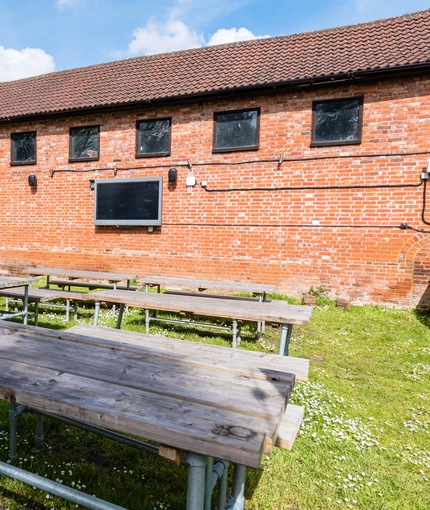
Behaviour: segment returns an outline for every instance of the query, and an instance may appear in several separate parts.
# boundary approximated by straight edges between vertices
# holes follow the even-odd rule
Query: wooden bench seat
[[[284,449],[291,450],[303,419],[304,413],[304,407],[295,405],[289,403],[283,416],[281,424],[279,428],[277,438],[275,444],[277,446]]]
[[[35,318],[35,325],[38,325],[38,320],[39,302],[49,302],[59,298],[58,297],[55,292],[48,289],[28,288],[28,302],[34,304],[35,308],[33,313],[29,313],[28,318]],[[24,288],[20,287],[15,288],[1,289],[0,292],[0,297],[6,297],[6,310],[10,309],[9,308],[9,300],[11,299],[14,301],[20,300],[24,303]]]
[[[76,320],[77,316],[77,303],[80,301],[88,301],[93,302],[94,300],[88,297],[90,293],[85,293],[62,290],[29,287],[28,292],[28,301],[35,304],[35,312],[28,317],[35,318],[36,326],[38,322],[38,311],[39,303],[42,302],[46,303],[46,306],[52,306],[64,308],[66,311],[66,321],[68,321],[70,317],[70,309],[73,305]],[[0,289],[0,297],[24,300],[24,290],[21,286],[16,288]],[[57,299],[61,299],[66,301],[65,305],[49,303]]]
[[[50,279],[49,284],[58,286],[63,288],[68,287],[75,287],[79,287],[91,289],[115,289],[114,284],[110,283],[105,283],[90,281],[73,280],[63,279],[65,280],[57,279]],[[140,290],[143,286],[132,286],[128,287],[125,285],[117,285],[116,288],[118,290],[129,290],[136,291]]]
[[[215,294],[210,294],[199,292],[189,292],[172,290],[168,290],[163,293],[166,294],[176,295],[191,296],[196,296],[210,298],[218,298],[230,300],[236,300],[253,301],[257,302],[260,301],[258,298],[242,296],[230,296]],[[271,300],[267,300],[264,302],[268,302]]]

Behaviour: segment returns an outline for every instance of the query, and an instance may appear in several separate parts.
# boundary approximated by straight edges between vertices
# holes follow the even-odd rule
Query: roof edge
[[[89,113],[105,113],[109,111],[116,111],[127,110],[168,103],[177,104],[201,101],[209,101],[228,96],[235,99],[248,95],[265,94],[263,93],[277,94],[302,89],[307,86],[319,87],[326,86],[338,86],[343,85],[347,82],[369,82],[389,79],[395,75],[399,77],[410,77],[430,73],[430,59],[429,62],[409,64],[405,66],[400,66],[352,71],[335,75],[326,75],[309,77],[279,82],[272,82],[264,84],[250,85],[242,87],[215,90],[207,92],[194,93],[177,96],[169,96],[157,98],[150,100],[144,100],[122,103],[110,104],[49,112],[29,114],[5,118],[0,117],[0,124],[82,115]]]

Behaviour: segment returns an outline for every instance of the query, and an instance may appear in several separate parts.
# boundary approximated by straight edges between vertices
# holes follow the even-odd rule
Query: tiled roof
[[[256,89],[272,85],[291,84],[295,82],[339,78],[352,72],[356,76],[382,71],[394,71],[417,65],[430,67],[430,9],[407,15],[367,23],[287,36],[282,36],[129,59],[53,73],[11,82],[0,83],[0,120],[88,109],[128,105],[194,96],[215,94],[233,90]]]

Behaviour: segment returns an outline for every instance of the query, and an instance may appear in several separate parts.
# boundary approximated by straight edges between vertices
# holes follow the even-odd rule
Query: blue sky
[[[159,53],[260,37],[290,34],[364,22],[430,8],[430,0],[75,0],[0,0],[0,81],[7,81],[49,72],[96,64],[109,61],[154,53]]]

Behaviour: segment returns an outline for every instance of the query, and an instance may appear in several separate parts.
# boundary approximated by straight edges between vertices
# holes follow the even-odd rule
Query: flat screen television
[[[94,213],[94,224],[100,226],[157,226],[162,224],[162,194],[163,182],[162,177],[147,177],[141,178],[99,179],[94,181],[95,202]]]

